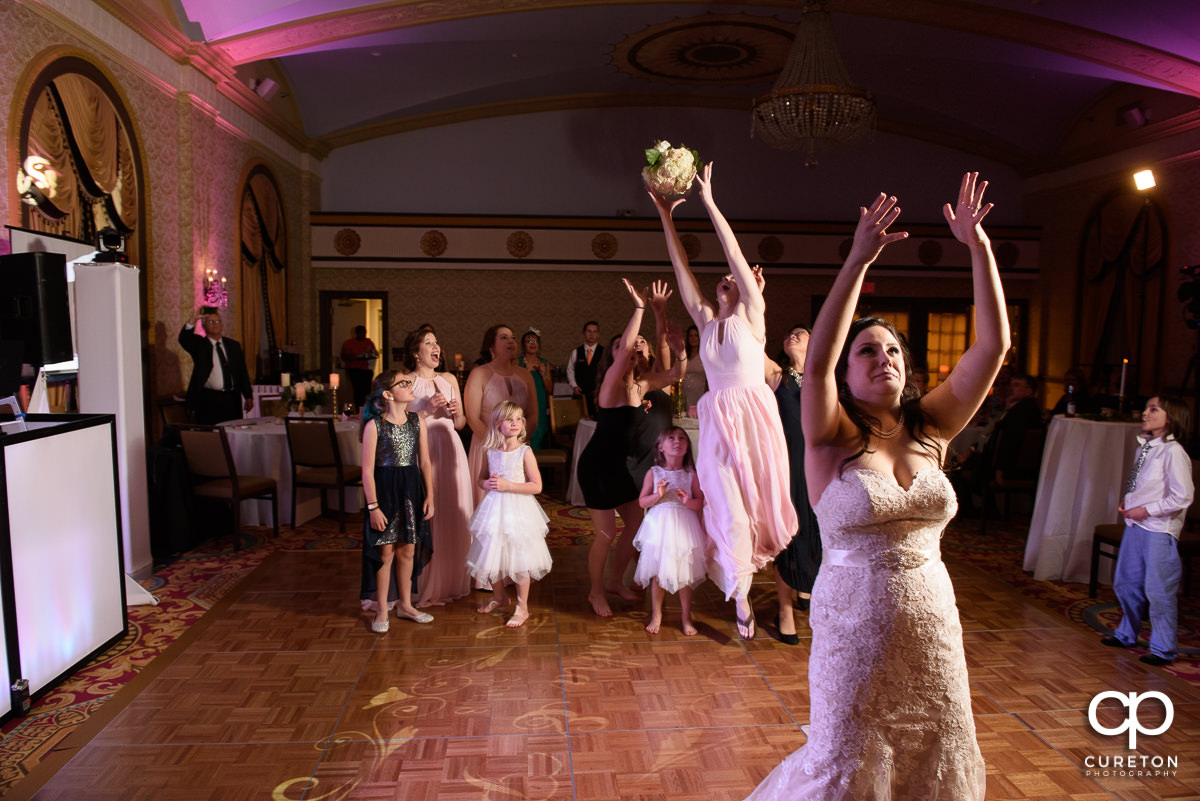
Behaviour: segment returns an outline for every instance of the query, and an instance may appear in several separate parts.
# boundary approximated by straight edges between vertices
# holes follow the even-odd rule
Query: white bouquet
[[[654,147],[645,150],[646,165],[642,171],[643,180],[652,191],[661,196],[665,197],[685,195],[690,190],[701,163],[698,152],[683,146],[673,148],[669,142],[661,140]]]

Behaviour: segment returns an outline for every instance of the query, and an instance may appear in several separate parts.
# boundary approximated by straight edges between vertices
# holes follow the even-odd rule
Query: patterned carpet
[[[113,695],[178,638],[273,550],[343,550],[359,548],[359,538],[355,533],[338,534],[336,521],[320,518],[293,531],[285,530],[278,540],[271,539],[269,529],[254,529],[253,546],[234,552],[228,537],[207,542],[162,568],[142,584],[161,601],[157,606],[130,607],[128,631],[122,640],[35,703],[28,717],[11,720],[0,731],[0,795],[4,794]],[[1087,630],[1111,631],[1121,616],[1110,587],[1102,587],[1098,599],[1087,599],[1086,585],[1036,581],[1021,569],[1027,521],[990,524],[986,538],[979,537],[975,521],[953,521],[944,538],[943,553],[947,561],[974,565]],[[1194,595],[1180,599],[1180,643],[1183,656],[1167,670],[1200,686],[1200,602]],[[593,536],[586,510],[541,497],[551,521],[549,539],[552,546],[587,545]],[[348,528],[355,532],[362,521],[358,518]],[[1135,652],[1146,652],[1144,643]]]

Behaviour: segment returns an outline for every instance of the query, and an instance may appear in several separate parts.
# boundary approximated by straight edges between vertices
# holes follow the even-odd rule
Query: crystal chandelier
[[[875,120],[875,105],[872,96],[862,88],[853,86],[837,48],[826,2],[818,0],[805,4],[795,40],[770,94],[756,99],[753,106],[752,136],[758,135],[771,147],[787,150],[804,150],[808,152],[807,166],[816,166],[816,151],[855,142],[871,130]]]

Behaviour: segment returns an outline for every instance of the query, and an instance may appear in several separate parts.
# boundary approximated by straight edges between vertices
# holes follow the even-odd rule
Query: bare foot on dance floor
[[[605,588],[606,592],[614,594],[626,601],[636,601],[641,599],[641,595],[622,583],[617,585]]]
[[[486,604],[477,608],[477,612],[481,614],[489,614],[499,608],[506,607],[508,602],[506,598],[496,599],[495,598]]]
[[[693,636],[699,633],[697,629],[689,618],[684,618],[681,625],[682,631],[685,636]]]
[[[518,606],[505,625],[510,628],[516,628],[521,626],[528,620],[529,616],[528,610],[519,606]]]
[[[651,634],[657,634],[660,632],[661,624],[661,615],[652,615],[651,619],[645,627],[646,631]]]
[[[593,593],[589,593],[588,599],[594,611],[598,616],[605,617],[612,616],[612,611],[608,604],[606,597],[603,593],[597,594]]]

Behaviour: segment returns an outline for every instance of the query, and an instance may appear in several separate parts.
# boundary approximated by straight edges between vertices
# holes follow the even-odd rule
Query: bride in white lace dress
[[[808,353],[802,407],[808,487],[820,525],[824,556],[812,595],[810,619],[813,635],[809,672],[811,719],[807,743],[777,766],[750,797],[754,801],[808,799],[870,801],[976,801],[985,795],[985,767],[976,741],[960,624],[952,585],[939,553],[940,534],[956,509],[954,492],[939,466],[947,441],[963,428],[983,400],[1011,343],[1002,290],[987,236],[979,223],[993,206],[981,202],[986,185],[970,172],[963,179],[956,205],[943,209],[955,237],[969,247],[972,256],[977,338],[946,381],[922,397],[911,383],[909,352],[891,325],[877,318],[852,319],[864,275],[883,247],[908,235],[886,230],[900,214],[895,199],[882,195],[861,214],[850,253],[815,324]]]

